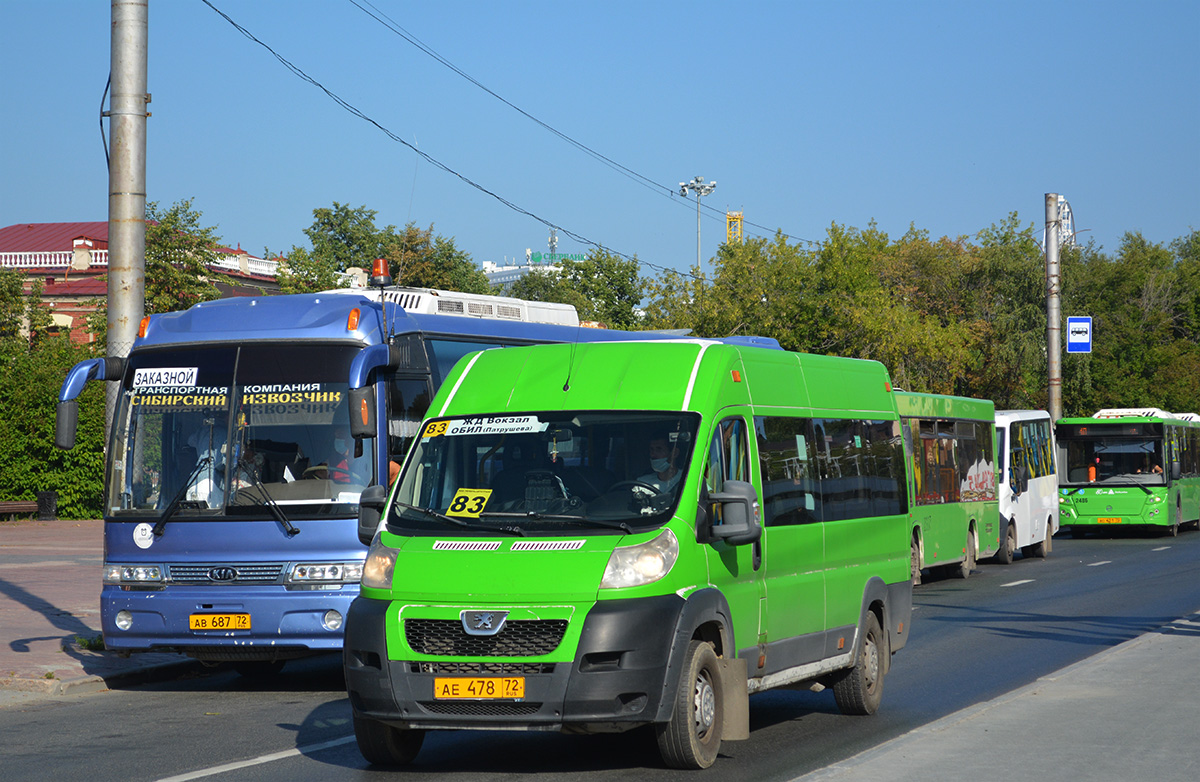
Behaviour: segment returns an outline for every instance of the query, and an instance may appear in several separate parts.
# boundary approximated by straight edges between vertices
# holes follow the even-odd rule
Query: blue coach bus
[[[198,304],[185,311],[146,316],[128,358],[92,358],[73,367],[60,390],[56,442],[67,449],[75,442],[76,398],[89,380],[113,381],[119,387],[106,458],[105,547],[101,608],[104,645],[117,652],[178,651],[206,662],[231,662],[245,675],[275,672],[289,659],[341,648],[346,610],[357,595],[365,551],[357,532],[358,501],[369,486],[380,492],[424,416],[430,399],[452,366],[466,353],[497,346],[632,338],[632,333],[583,327],[570,306],[441,291],[391,288],[220,300]]]

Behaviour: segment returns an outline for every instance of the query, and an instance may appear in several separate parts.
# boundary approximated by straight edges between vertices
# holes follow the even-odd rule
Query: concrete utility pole
[[[701,266],[701,224],[700,219],[701,197],[711,194],[715,189],[717,183],[713,181],[705,184],[702,176],[695,176],[692,182],[680,182],[680,195],[686,198],[690,189],[696,193],[697,209],[697,260],[696,265],[699,270]]]
[[[1058,194],[1048,192],[1045,196],[1045,245],[1047,334],[1048,386],[1049,394],[1048,409],[1053,421],[1062,418],[1061,300],[1061,285],[1059,255],[1059,234],[1060,226]]]
[[[146,173],[146,131],[147,105],[150,99],[147,88],[148,0],[111,0],[111,67],[112,91],[110,102],[110,147],[108,216],[109,224],[109,267],[107,289],[107,356],[123,357],[128,355],[144,313]],[[111,425],[118,384],[105,384],[109,389],[106,422]]]

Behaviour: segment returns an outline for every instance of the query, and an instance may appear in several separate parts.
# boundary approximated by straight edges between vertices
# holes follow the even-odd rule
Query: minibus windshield
[[[427,422],[402,474],[388,523],[402,534],[456,534],[469,530],[485,534],[577,534],[581,531],[621,533],[649,529],[667,522],[679,501],[692,453],[699,416],[692,413],[662,413],[615,411],[555,411],[435,419]]]

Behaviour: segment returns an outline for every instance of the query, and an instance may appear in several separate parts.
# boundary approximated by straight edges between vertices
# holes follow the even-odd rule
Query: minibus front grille
[[[556,666],[552,663],[513,663],[491,662],[426,662],[414,662],[410,664],[410,672],[416,674],[457,675],[537,675],[553,674]]]
[[[526,716],[537,713],[541,709],[542,703],[522,702],[479,702],[419,701],[419,706],[427,712],[445,715],[507,717]]]
[[[177,584],[208,585],[257,583],[258,584],[272,584],[278,582],[286,567],[286,563],[276,562],[232,563],[222,562],[211,562],[207,563],[167,563],[167,579]]]
[[[568,620],[509,620],[496,635],[484,636],[467,635],[460,620],[406,619],[404,623],[407,643],[418,654],[442,656],[493,657],[515,657],[543,655],[553,652],[561,643],[568,624]]]

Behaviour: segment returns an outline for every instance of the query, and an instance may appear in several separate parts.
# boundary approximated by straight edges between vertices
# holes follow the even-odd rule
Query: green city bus
[[[906,643],[912,607],[906,465],[900,422],[887,370],[879,362],[799,354],[726,341],[680,340],[508,348],[469,355],[456,364],[435,399],[389,498],[380,487],[367,487],[361,501],[359,537],[371,541],[360,592],[347,617],[343,665],[359,750],[373,765],[402,765],[413,761],[428,729],[518,730],[602,733],[652,726],[664,761],[674,768],[705,768],[714,763],[723,741],[749,738],[749,695],[774,688],[830,690],[841,713],[863,715],[877,711],[893,654]]]
[[[894,394],[903,425],[905,447],[910,463],[910,514],[912,522],[910,543],[911,575],[914,583],[920,583],[922,568],[936,568],[949,575],[967,579],[979,559],[995,554],[1001,545],[994,442],[995,408],[990,400],[899,391]]]
[[[1200,422],[1195,414],[1175,414],[1156,408],[1115,408],[1098,410],[1091,418],[1063,418],[1056,423],[1060,477],[1060,524],[1077,537],[1088,530],[1121,526],[1156,528],[1173,537],[1184,524],[1200,525]]]

